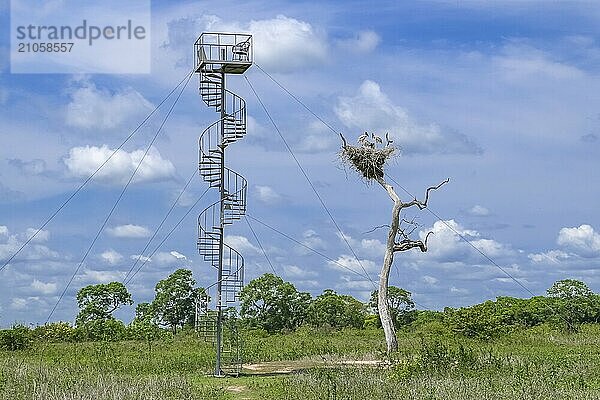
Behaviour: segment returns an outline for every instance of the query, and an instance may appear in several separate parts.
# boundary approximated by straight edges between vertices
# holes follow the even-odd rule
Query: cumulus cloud
[[[173,257],[179,260],[187,260],[187,257],[184,255],[176,251],[171,251],[170,254]]]
[[[31,237],[37,229],[29,228],[21,233],[11,234],[7,226],[0,226],[0,260],[6,260],[14,255],[21,249],[22,251],[14,258],[13,262],[28,260],[54,260],[60,257],[59,253],[40,243],[47,241],[49,237],[49,231],[42,230],[29,244],[22,249],[21,248],[26,240]]]
[[[582,77],[584,72],[575,67],[552,59],[551,55],[528,44],[515,42],[504,46],[501,54],[493,58],[493,64],[498,70],[502,72],[505,78],[512,81],[523,80],[528,80],[532,78],[539,78],[557,80],[565,80]]]
[[[147,227],[131,224],[126,224],[109,228],[106,230],[108,234],[114,237],[121,238],[146,238],[151,236],[151,232]]]
[[[57,284],[55,283],[45,283],[36,279],[31,283],[30,287],[33,291],[41,294],[48,295],[55,293],[57,288]]]
[[[224,237],[224,242],[231,247],[241,253],[249,252],[253,252],[257,253],[261,251],[251,243],[245,236],[235,235],[228,235]]]
[[[78,279],[81,281],[89,283],[107,283],[117,281],[119,281],[123,278],[124,274],[120,272],[114,271],[102,271],[97,270],[85,269]]]
[[[557,264],[561,262],[570,258],[569,254],[563,251],[559,250],[552,250],[540,253],[536,253],[528,254],[528,258],[535,263],[542,263],[549,262]]]
[[[426,275],[421,278],[423,282],[424,282],[429,285],[433,285],[437,284],[439,280],[437,278],[430,276]]]
[[[317,232],[311,229],[309,229],[303,232],[302,237],[301,243],[306,246],[312,249],[319,250],[325,249],[327,247],[326,243],[320,236]],[[301,254],[309,254],[310,250],[302,246],[296,247],[297,251]]]
[[[451,293],[456,294],[468,294],[469,292],[469,290],[465,288],[458,288],[454,286],[453,286],[449,289]]]
[[[158,265],[165,266],[178,265],[185,262],[188,260],[186,256],[176,251],[171,251],[169,252],[158,252],[152,256],[150,261]],[[143,259],[140,261],[144,261]]]
[[[341,40],[338,42],[340,46],[343,50],[349,51],[355,53],[369,53],[373,51],[378,46],[381,41],[380,36],[375,32],[371,30],[364,30],[358,32],[355,37],[351,39]]]
[[[480,205],[475,205],[468,210],[468,213],[473,216],[484,217],[484,216],[488,216],[490,215],[490,211],[486,208]]]
[[[253,33],[255,42],[255,59],[259,64],[272,71],[287,71],[304,68],[323,63],[326,59],[327,53],[327,44],[325,36],[318,34],[309,23],[281,15],[273,19],[250,21],[247,30]]]
[[[600,234],[596,232],[592,226],[584,224],[577,227],[566,227],[561,229],[556,242],[561,246],[572,251],[576,254],[583,257],[596,257],[600,256]]]
[[[27,228],[25,232],[25,235],[27,239],[37,243],[46,242],[48,241],[50,236],[50,232],[47,230],[41,230],[33,228]]]
[[[132,255],[131,254],[130,259],[137,261],[139,258],[139,262],[146,263],[151,262],[152,260],[150,257],[139,254],[137,255]]]
[[[180,51],[188,51],[187,45],[190,37],[195,37],[198,31],[217,32],[221,31],[240,32],[251,32],[253,36],[254,58],[258,64],[272,72],[287,72],[310,67],[324,63],[327,58],[328,47],[326,35],[317,31],[310,23],[281,15],[271,19],[252,20],[246,23],[226,21],[215,15],[205,15],[199,18],[183,18],[169,22],[168,41],[163,46]],[[182,50],[181,43],[186,44]]]
[[[310,271],[306,269],[304,269],[295,265],[284,265],[283,267],[284,273],[286,277],[295,278],[305,278],[314,276],[318,275],[313,271]]]
[[[449,220],[445,221],[436,221],[432,228],[418,232],[422,241],[430,230],[433,234],[428,239],[428,253],[411,253],[414,257],[423,258],[434,259],[441,262],[465,262],[470,259],[481,257],[480,253],[462,239],[461,236],[468,240],[474,247],[490,257],[501,257],[513,255],[514,253],[511,249],[500,243],[492,239],[480,238],[480,234],[475,230],[465,228],[454,220]]]
[[[175,176],[175,168],[171,161],[164,159],[156,148],[152,147],[144,157],[145,150],[141,149],[130,152],[119,149],[94,177],[97,181],[114,184],[122,184],[128,181],[140,162],[144,158],[132,182],[143,182],[158,181],[170,179]],[[82,178],[87,178],[97,170],[115,151],[104,144],[102,147],[90,146],[72,148],[67,156],[63,161],[71,175]]]
[[[438,125],[433,123],[427,124],[420,124],[414,121],[403,108],[393,103],[391,99],[384,93],[376,82],[366,80],[360,86],[357,94],[352,97],[339,97],[334,110],[338,118],[346,127],[361,131],[377,132],[381,135],[388,133],[404,154],[417,153],[479,153],[480,149],[465,136],[450,132],[444,133]]]
[[[280,201],[281,197],[274,189],[269,186],[265,186],[255,185],[255,192],[258,199],[262,202],[268,204],[274,204]]]
[[[112,249],[109,249],[100,254],[100,258],[107,263],[111,265],[114,265],[119,263],[123,258],[121,254],[116,251]]]
[[[148,101],[138,92],[130,88],[125,89],[119,92],[112,93],[107,90],[98,89],[93,83],[84,80],[79,82],[82,86],[73,90],[71,94],[71,102],[67,105],[66,114],[66,124],[75,128],[92,129],[113,129],[130,120],[136,120],[148,113],[154,106]]]
[[[27,299],[23,298],[16,297],[11,299],[11,302],[9,307],[14,310],[25,310],[27,307],[28,302]]]
[[[360,254],[369,257],[379,258],[383,257],[386,249],[386,245],[378,239],[365,239],[357,240],[346,234],[342,234],[338,232],[336,235],[341,241],[344,245],[348,242],[348,244]]]
[[[372,261],[367,259],[361,259],[359,260],[353,256],[343,254],[338,257],[336,261],[328,261],[327,264],[330,268],[346,272],[350,272],[352,271],[359,275],[364,275],[363,267],[368,273],[379,272],[379,265]]]

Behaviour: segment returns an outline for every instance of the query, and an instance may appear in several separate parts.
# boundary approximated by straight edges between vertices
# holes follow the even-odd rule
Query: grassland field
[[[490,341],[469,339],[435,327],[423,327],[417,330],[399,332],[399,352],[389,359],[385,354],[385,345],[382,331],[377,329],[330,331],[302,328],[292,333],[272,335],[254,332],[244,332],[244,360],[246,366],[239,377],[212,378],[214,353],[210,345],[190,333],[177,335],[169,339],[150,342],[138,341],[72,343],[37,343],[25,350],[0,352],[0,400],[137,399],[141,400],[200,399],[288,399],[292,400],[347,399],[600,399],[600,325],[585,325],[576,333],[567,333],[545,325],[512,333]]]

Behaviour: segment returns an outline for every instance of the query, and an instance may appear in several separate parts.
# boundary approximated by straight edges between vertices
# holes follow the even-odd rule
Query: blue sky
[[[427,212],[408,212],[420,223],[419,234],[434,231],[428,253],[397,253],[391,283],[410,290],[421,308],[441,309],[445,306],[465,306],[503,295],[526,297],[531,295],[456,235],[458,231],[535,294],[542,294],[557,279],[582,279],[596,292],[600,291],[600,237],[598,171],[600,120],[600,5],[595,2],[498,1],[332,2],[153,2],[152,7],[152,74],[128,75],[11,74],[8,61],[10,9],[5,0],[0,5],[0,186],[0,260],[6,260],[85,178],[95,160],[113,150],[188,72],[193,42],[202,31],[236,30],[253,32],[256,62],[352,142],[362,131],[389,132],[403,151],[389,166],[388,173],[410,192],[420,197],[426,187],[449,177],[451,182],[432,195],[430,206],[446,225]],[[192,79],[141,170],[145,173],[133,182],[51,320],[72,321],[76,315],[75,292],[85,285],[122,280],[197,164],[197,137],[217,116],[199,99],[196,78]],[[44,322],[143,151],[167,110],[163,108],[125,147],[118,160],[89,185],[0,274],[0,325]],[[230,89],[247,99],[250,119],[248,136],[229,148],[229,164],[249,180],[249,213],[353,270],[362,271],[291,157],[242,76],[230,77]],[[265,76],[255,66],[246,73],[371,277],[376,280],[382,259],[385,230],[364,233],[388,221],[392,202],[378,185],[367,185],[337,160],[338,138]],[[373,284],[253,222],[254,227],[278,274],[314,296],[329,288],[366,300]],[[136,302],[152,300],[154,284],[179,267],[191,268],[201,287],[214,283],[215,273],[196,255],[196,216],[212,197],[208,194],[128,286]],[[227,230],[228,241],[246,256],[247,280],[271,270],[245,221],[240,221]],[[194,181],[159,234],[158,241],[207,187],[199,178]],[[119,312],[123,319],[131,319],[132,307]]]

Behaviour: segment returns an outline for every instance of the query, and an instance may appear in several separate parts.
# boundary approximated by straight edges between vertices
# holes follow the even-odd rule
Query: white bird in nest
[[[369,138],[369,134],[367,132],[363,132],[365,133],[361,135],[358,138],[358,143],[364,146],[367,142],[368,144],[367,139]]]
[[[381,144],[383,143],[382,138],[372,133],[372,138],[376,144],[377,143]]]
[[[389,147],[392,142],[393,144],[393,140],[390,140],[389,137],[389,133],[386,133],[385,135],[386,143],[386,147]]]

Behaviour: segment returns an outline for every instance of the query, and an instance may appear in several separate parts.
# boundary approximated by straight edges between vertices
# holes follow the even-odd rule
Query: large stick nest
[[[366,180],[376,180],[384,177],[384,168],[386,163],[392,156],[396,149],[392,146],[387,146],[382,148],[378,148],[369,146],[354,146],[345,144],[342,148],[339,154],[339,156],[342,162],[349,165],[363,176]]]

